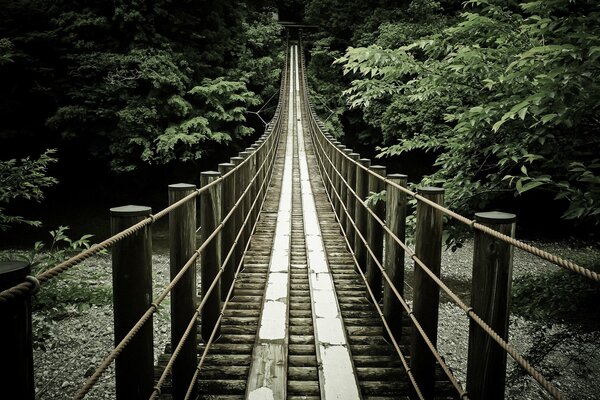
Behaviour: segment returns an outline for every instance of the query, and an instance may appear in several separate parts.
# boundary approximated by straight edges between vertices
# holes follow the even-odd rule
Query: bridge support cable
[[[320,229],[316,207],[309,176],[302,119],[299,78],[296,71],[295,81],[296,87],[297,139],[301,190],[302,210],[305,233],[307,260],[309,275],[309,288],[311,298],[317,360],[320,366],[319,373],[320,395],[323,400],[334,399],[357,400],[362,398],[352,357],[328,261]],[[298,51],[297,46],[294,51]]]

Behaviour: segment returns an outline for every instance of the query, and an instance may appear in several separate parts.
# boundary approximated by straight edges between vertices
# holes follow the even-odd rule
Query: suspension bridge
[[[503,399],[507,356],[513,358],[552,398],[563,399],[563,393],[524,359],[507,340],[513,250],[514,246],[598,282],[600,277],[592,271],[515,239],[515,215],[499,212],[483,212],[470,219],[443,206],[443,188],[425,187],[413,192],[407,188],[407,176],[390,173],[337,142],[325,130],[308,97],[302,46],[300,42],[288,45],[276,114],[256,143],[214,171],[202,172],[200,187],[190,184],[169,185],[169,206],[153,215],[149,207],[128,206],[111,209],[112,237],[34,277],[25,263],[13,262],[1,264],[0,309],[4,348],[3,389],[24,399],[34,398],[30,296],[47,282],[102,250],[112,249],[115,345],[75,394],[77,400],[85,397],[112,363],[116,363],[116,395],[118,399],[403,399]],[[444,215],[472,227],[475,237],[472,302],[468,306],[440,279],[443,220]],[[467,380],[460,383],[437,349],[437,325],[440,290],[463,310],[470,323]],[[152,298],[151,255],[151,228],[155,220],[169,217],[171,281],[156,297]],[[171,300],[171,344],[154,365],[152,316],[169,295]],[[417,199],[415,247],[406,246],[405,222],[408,198]],[[404,297],[404,270],[405,256],[415,263],[412,302]],[[366,201],[370,194],[385,191],[385,201]],[[198,199],[201,229],[195,225]],[[200,247],[196,243],[196,232],[200,231]]]

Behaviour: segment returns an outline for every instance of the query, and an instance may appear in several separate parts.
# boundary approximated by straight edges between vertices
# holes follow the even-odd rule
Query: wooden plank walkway
[[[382,322],[374,307],[367,299],[367,292],[361,279],[356,271],[324,189],[309,136],[303,128],[309,126],[299,104],[288,100],[288,107],[298,106],[295,112],[282,112],[287,132],[281,136],[271,185],[244,263],[244,267],[236,284],[236,294],[224,314],[220,337],[213,343],[200,373],[198,391],[200,399],[289,399],[293,400],[340,399],[362,398],[376,400],[408,398],[410,384],[395,350],[384,338]],[[315,336],[314,322],[317,318],[313,313],[315,298],[315,270],[311,268],[307,251],[307,240],[314,241],[315,226],[304,226],[311,220],[306,218],[306,192],[311,192],[318,221],[318,230],[334,291],[337,295],[338,313],[343,325],[345,343],[338,344],[347,349],[352,373],[351,377],[357,384],[357,394],[349,397],[348,378],[330,374],[330,382],[325,382],[328,375],[324,373],[323,349],[331,345]],[[283,190],[284,198],[291,189],[291,241],[289,247],[289,264],[286,268],[287,297],[285,297],[287,325],[284,338],[278,336],[273,343],[266,336],[258,337],[269,279],[269,267],[273,262],[273,246],[280,242],[275,236]],[[436,399],[449,399],[455,396],[451,386],[438,370]],[[276,343],[281,359],[275,360],[276,369],[255,349]],[[407,355],[410,332],[409,322],[405,319],[401,347]],[[310,191],[301,184],[301,166],[310,178]],[[160,358],[157,373],[163,368],[169,356],[168,352]],[[170,398],[168,384],[163,387],[163,398]],[[199,354],[205,349],[200,339]],[[288,171],[284,167],[288,153]],[[343,387],[333,381],[339,378]]]

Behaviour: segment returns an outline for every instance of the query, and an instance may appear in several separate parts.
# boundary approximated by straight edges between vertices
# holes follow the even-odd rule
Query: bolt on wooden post
[[[386,192],[386,224],[388,228],[400,241],[405,242],[407,197],[405,193],[388,182]],[[404,250],[389,234],[385,236],[385,256],[384,260],[386,273],[390,280],[401,296],[404,296]],[[401,339],[402,331],[403,308],[399,300],[388,282],[384,280],[383,307],[383,313],[388,323],[394,337],[398,341]],[[406,187],[407,183],[407,176],[402,174],[392,174],[388,176],[388,180],[402,187]]]
[[[415,254],[436,276],[440,277],[443,222],[443,216],[442,212],[419,200],[417,204],[417,222],[415,238]],[[415,263],[413,287],[413,313],[431,342],[435,347],[437,342],[438,313],[439,303],[439,287],[421,267]],[[435,358],[419,332],[414,327],[411,335],[410,352],[411,359],[410,366],[414,376],[425,398],[430,400],[433,396],[435,377]],[[426,187],[418,189],[417,193],[437,204],[443,205],[444,189],[435,187]]]
[[[152,297],[152,251],[151,224],[116,243],[112,249],[113,296],[114,320],[114,333],[115,347],[123,339],[151,305]],[[152,392],[154,379],[153,338],[153,320],[151,316],[128,344],[116,360],[115,374],[116,378],[116,399],[148,398]],[[130,205],[110,209],[111,217],[111,234],[113,235],[147,218],[151,213],[151,207]]]
[[[13,398],[33,400],[35,396],[35,390],[33,368],[32,327],[31,308],[31,293],[25,293],[0,305],[0,352],[1,356],[0,369],[0,375],[2,383],[2,389],[7,395],[12,393]],[[0,292],[23,282],[27,276],[31,274],[31,268],[29,263],[21,261],[0,262]]]
[[[200,256],[201,274],[201,293],[202,299],[206,299],[205,305],[201,313],[201,336],[204,341],[208,341],[217,323],[220,313],[221,300],[220,289],[220,284],[218,281],[212,290],[208,295],[208,290],[217,276],[221,265],[220,260],[220,240],[221,234],[214,237],[210,243],[205,247]],[[200,196],[200,217],[202,226],[201,235],[201,243],[205,244],[210,236],[220,224],[221,198],[221,190],[218,184],[213,184],[209,189],[204,191]],[[219,178],[220,176],[219,172],[211,171],[201,172],[201,187],[207,186]],[[220,327],[216,329],[215,339],[219,337],[220,333]]]
[[[366,240],[367,236],[367,212],[363,204],[358,199],[364,201],[368,195],[369,181],[368,172],[363,168],[369,168],[371,163],[370,159],[358,159],[359,164],[356,167],[356,191],[358,198],[355,203],[356,229],[354,243],[355,241],[355,255],[359,266],[364,273],[367,267],[367,259],[368,255],[363,238]]]
[[[382,297],[382,274],[377,262],[378,261],[383,265],[383,227],[370,213],[367,218],[367,242],[373,253],[367,256],[367,281],[373,293],[376,302],[380,301]],[[369,174],[369,192],[378,194],[385,189],[385,183],[383,180],[386,175],[386,167],[377,165],[371,167],[370,170],[379,176]],[[385,202],[381,199],[372,204],[369,207],[382,222],[385,217]]]
[[[221,182],[221,219],[224,219],[227,214],[232,210],[236,200],[235,193],[235,180],[232,174]],[[228,254],[232,249],[236,234],[234,225],[235,221],[232,215],[223,228],[221,235],[221,262],[225,262]],[[225,301],[231,285],[232,285],[236,267],[234,263],[233,253],[225,264],[223,273],[221,277],[221,300]],[[235,167],[230,163],[222,163],[218,165],[221,175],[225,175]]]
[[[182,268],[193,255],[196,249],[196,201],[194,197],[169,213],[170,278],[172,280],[179,274]],[[194,262],[182,276],[171,292],[171,344],[174,349],[181,339],[190,321],[194,315],[197,306],[196,271],[196,262]],[[188,336],[173,366],[172,373],[172,391],[174,400],[184,398],[190,381],[197,363],[196,351],[197,347],[197,325]],[[169,205],[174,204],[195,191],[196,186],[192,184],[181,183],[169,185],[168,190]]]
[[[508,330],[510,310],[513,257],[513,246],[476,229],[475,229],[471,302],[474,312],[496,332],[503,340],[508,340]],[[504,399],[507,353],[472,320],[470,320],[467,377],[467,390],[471,398],[475,400],[483,399],[496,400]],[[475,214],[475,221],[510,237],[515,237],[516,215],[500,212],[483,212]]]

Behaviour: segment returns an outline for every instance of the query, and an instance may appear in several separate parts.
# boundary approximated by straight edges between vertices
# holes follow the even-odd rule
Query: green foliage
[[[19,160],[13,159],[6,161],[0,161],[0,230],[7,230],[11,224],[23,223],[34,226],[39,226],[41,222],[29,220],[24,217],[6,214],[5,208],[8,203],[16,199],[26,199],[41,202],[45,196],[43,190],[57,183],[56,179],[47,175],[48,169],[50,165],[56,162],[56,158],[52,156],[57,152],[53,149],[49,149],[36,159],[32,159],[28,157]]]
[[[43,102],[35,118],[46,120],[46,132],[37,125],[35,135],[53,132],[57,147],[70,140],[70,147],[78,147],[105,161],[115,172],[129,172],[146,163],[160,164],[176,161],[196,161],[207,152],[214,151],[226,141],[230,142],[252,133],[243,116],[246,109],[263,101],[277,91],[281,61],[280,27],[271,17],[271,10],[260,2],[233,1],[179,2],[160,0],[151,4],[141,1],[109,3],[97,0],[83,2],[31,0],[22,4],[17,2],[0,11],[0,77],[14,75],[18,83],[14,89],[18,97],[0,104],[0,111],[19,106],[25,112],[28,99]],[[199,91],[202,86],[220,93],[207,104]],[[31,20],[30,27],[19,24],[26,19]],[[231,102],[226,96],[230,94],[237,97]]]
[[[576,6],[571,1],[527,2],[515,6],[503,1],[467,1],[466,8],[457,21],[440,32],[441,20],[431,24],[429,32],[409,43],[391,41],[389,31],[405,31],[405,27],[388,24],[382,27],[381,45],[349,49],[335,62],[344,66],[344,73],[355,78],[345,93],[349,105],[362,111],[367,122],[382,131],[384,140],[380,156],[396,155],[416,149],[435,152],[437,172],[424,178],[423,184],[444,184],[451,207],[466,213],[481,209],[510,192],[518,196],[542,190],[554,193],[556,199],[565,199],[569,202],[563,218],[600,221],[600,187],[598,154],[600,122],[596,116],[600,107],[600,14],[592,1],[578,2]],[[414,12],[413,20],[426,17]]]

